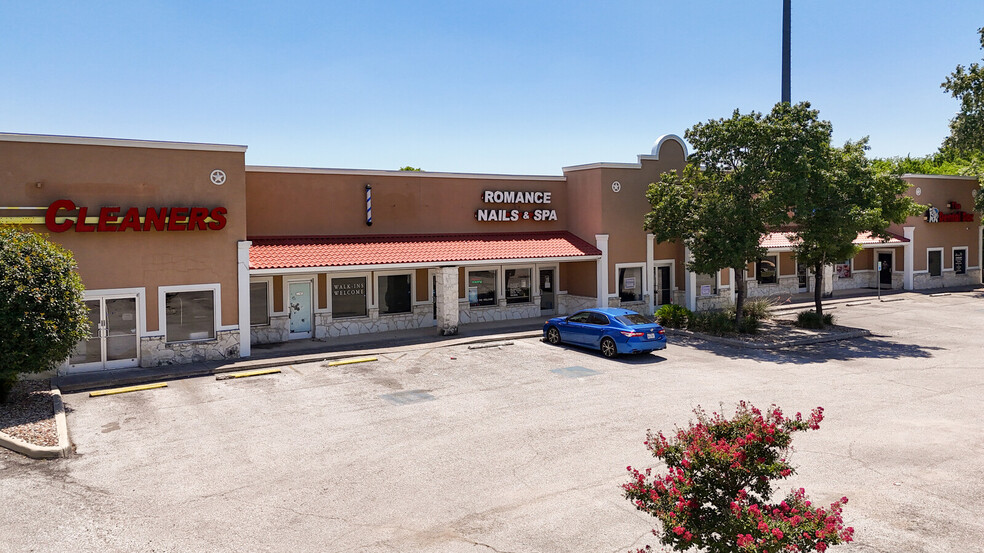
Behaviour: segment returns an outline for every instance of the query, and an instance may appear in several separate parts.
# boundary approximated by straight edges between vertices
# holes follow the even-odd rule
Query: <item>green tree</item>
[[[423,170],[420,168],[414,167],[409,165],[400,168],[399,171],[405,171],[420,172]]]
[[[746,292],[744,273],[746,265],[764,256],[766,251],[760,244],[762,235],[770,228],[784,222],[786,211],[782,196],[777,194],[769,174],[776,155],[785,151],[775,143],[775,118],[771,115],[764,117],[756,111],[743,115],[737,109],[730,118],[699,123],[685,132],[685,138],[694,147],[682,174],[672,173],[664,174],[660,182],[651,184],[647,193],[652,209],[645,217],[644,228],[654,234],[656,241],[682,241],[692,254],[687,269],[702,274],[714,274],[721,269],[734,269],[736,293],[735,326],[740,329]]]
[[[84,301],[84,289],[71,253],[40,235],[10,227],[1,227],[0,232],[0,338],[0,402],[4,402],[19,373],[41,372],[52,368],[68,357],[78,342],[88,337],[89,321]]]
[[[966,67],[958,64],[955,71],[951,73],[940,86],[960,102],[960,110],[950,122],[951,133],[944,141],[942,150],[952,150],[959,154],[965,154],[969,152],[984,152],[984,66],[975,62]],[[982,49],[984,49],[984,27],[978,29]]]
[[[813,268],[815,283],[815,310],[822,321],[822,298],[824,266],[856,255],[861,248],[853,243],[859,233],[867,232],[887,239],[889,224],[904,222],[907,216],[917,214],[919,206],[903,194],[909,186],[898,176],[876,171],[866,154],[868,138],[855,142],[847,142],[843,148],[830,147],[832,128],[829,122],[820,120],[818,111],[811,109],[808,102],[797,106],[779,105],[772,113],[781,123],[776,128],[789,133],[780,144],[783,151],[769,174],[792,207],[790,222],[798,240],[795,254],[797,261]]]

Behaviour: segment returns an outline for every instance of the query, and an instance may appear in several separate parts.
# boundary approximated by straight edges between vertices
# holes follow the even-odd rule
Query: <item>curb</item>
[[[246,368],[255,369],[281,366],[289,364],[298,364],[336,360],[356,356],[364,357],[406,351],[413,351],[423,349],[433,349],[470,344],[477,344],[507,340],[542,337],[543,331],[538,330],[514,333],[448,340],[377,349],[358,349],[343,351],[319,353],[261,359],[253,361],[247,360],[217,367],[212,372],[216,374],[241,370]]]
[[[14,451],[35,459],[53,459],[67,456],[71,448],[68,433],[67,425],[61,393],[57,387],[52,386],[51,390],[52,394],[55,424],[58,436],[58,446],[39,446],[0,432],[0,445]]]
[[[263,358],[252,360],[248,359],[209,367],[198,366],[188,370],[182,370],[180,365],[146,369],[146,374],[120,376],[115,378],[110,377],[100,381],[70,383],[64,381],[60,382],[61,389],[66,393],[75,393],[115,387],[217,375],[230,372],[277,367],[293,364],[300,364],[329,361],[359,356],[360,357],[424,349],[432,349],[471,344],[477,344],[507,340],[542,337],[542,330],[533,330],[492,335],[467,337],[374,349],[365,348],[331,352],[325,352]]]
[[[691,337],[707,341],[714,342],[745,349],[768,350],[804,345],[809,345],[870,336],[871,332],[866,329],[856,329],[852,331],[824,336],[803,338],[773,343],[751,343],[740,340],[704,334],[682,329],[668,329],[672,334]]]

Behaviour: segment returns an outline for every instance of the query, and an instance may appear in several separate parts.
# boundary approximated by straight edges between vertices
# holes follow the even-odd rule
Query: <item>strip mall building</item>
[[[247,166],[244,146],[11,134],[0,134],[0,223],[23,224],[71,250],[77,259],[92,320],[92,338],[81,345],[66,367],[67,371],[157,365],[249,356],[251,344],[268,343],[422,327],[452,335],[459,326],[484,321],[543,317],[598,305],[621,306],[648,313],[669,302],[700,310],[733,302],[735,274],[699,275],[686,271],[687,251],[677,243],[657,243],[642,228],[647,186],[666,171],[683,169],[688,151],[679,137],[666,135],[634,163],[595,163],[564,168],[560,177]],[[892,228],[893,238],[887,242],[860,235],[861,254],[829,267],[831,290],[874,287],[924,289],[981,283],[981,220],[971,213],[976,178],[907,175],[915,201],[934,206],[925,214]],[[750,296],[809,292],[814,279],[795,261],[789,236],[779,233],[762,237],[769,255],[747,269]]]

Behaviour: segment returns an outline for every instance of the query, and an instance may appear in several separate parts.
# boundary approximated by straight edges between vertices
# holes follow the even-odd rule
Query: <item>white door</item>
[[[289,282],[289,299],[290,339],[310,338],[312,334],[313,303],[312,298],[312,281],[307,281]]]
[[[81,371],[131,367],[139,365],[139,346],[137,330],[137,303],[135,297],[100,297],[85,300],[90,322],[90,338],[79,343],[69,359],[69,369]]]
[[[809,287],[809,273],[807,265],[797,262],[796,266],[797,270],[798,286],[798,291],[802,293],[803,292],[807,292]]]

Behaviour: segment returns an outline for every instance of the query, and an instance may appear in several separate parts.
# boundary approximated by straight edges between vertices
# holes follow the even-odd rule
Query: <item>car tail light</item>
[[[620,331],[624,336],[629,337],[639,337],[644,336],[644,332],[628,331]]]
[[[665,330],[662,328],[661,328],[656,332],[661,335],[665,335]]]

